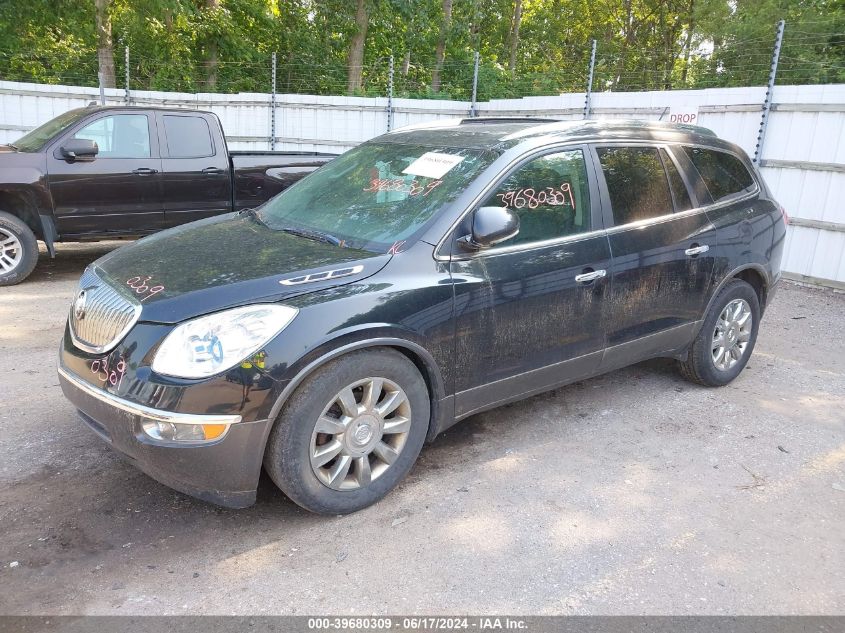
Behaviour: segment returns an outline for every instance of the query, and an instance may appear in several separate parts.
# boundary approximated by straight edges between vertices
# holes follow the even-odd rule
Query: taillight
[[[789,226],[790,220],[789,216],[785,208],[781,205],[779,205],[783,218],[785,224]]]

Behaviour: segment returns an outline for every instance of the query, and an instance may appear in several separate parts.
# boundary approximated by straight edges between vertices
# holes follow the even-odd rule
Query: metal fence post
[[[591,97],[594,74],[597,40],[593,38],[589,67],[584,110],[583,115],[583,119],[589,119],[591,114]]]
[[[272,52],[272,76],[271,109],[271,118],[270,151],[275,151],[276,135],[276,87],[277,65],[277,52]]]
[[[393,127],[393,101],[394,79],[394,56],[391,54],[389,58],[388,80],[387,93],[387,131],[390,132]]]
[[[762,160],[762,153],[768,121],[769,113],[771,109],[774,86],[782,43],[785,25],[784,19],[778,22],[775,44],[773,51],[766,95],[763,105],[763,111],[753,161],[754,165],[759,165]]]
[[[125,101],[126,105],[130,105],[130,88],[129,86],[130,82],[129,53],[129,46],[125,46],[125,61],[124,59],[125,67]]]
[[[478,51],[475,51],[474,56],[474,65],[472,89],[472,95],[469,116],[472,118],[477,116],[477,90],[480,55]]]

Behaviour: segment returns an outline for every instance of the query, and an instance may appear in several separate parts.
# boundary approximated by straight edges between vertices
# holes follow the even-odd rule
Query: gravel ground
[[[218,508],[173,492],[125,464],[84,426],[61,394],[55,372],[56,349],[77,278],[86,264],[117,244],[64,245],[57,260],[43,258],[31,281],[0,292],[0,614],[308,614],[499,613],[522,614],[845,614],[845,376],[845,295],[783,283],[764,320],[751,364],[731,386],[713,391],[684,382],[666,361],[648,362],[467,419],[426,448],[408,479],[382,503],[351,516],[323,518],[301,510],[264,480],[255,507],[239,511]]]

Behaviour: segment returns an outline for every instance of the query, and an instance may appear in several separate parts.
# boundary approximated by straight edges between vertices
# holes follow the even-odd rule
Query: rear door
[[[716,239],[715,229],[693,195],[668,145],[596,145],[594,151],[601,178],[602,205],[613,261],[607,327],[608,347],[602,365],[603,369],[623,366],[641,359],[686,345],[691,339],[696,322],[701,318],[712,277]]]
[[[155,231],[163,228],[164,220],[161,193],[161,165],[154,116],[144,112],[128,111],[111,113],[106,111],[83,121],[49,149],[47,155],[49,188],[53,199],[57,229],[62,237],[90,234],[138,235]],[[63,143],[72,138],[94,140],[100,151],[94,159],[66,160],[61,153]]]
[[[779,217],[779,211],[771,203],[760,199],[758,186],[744,162],[737,155],[712,148],[693,146],[679,146],[673,150],[685,171],[690,174],[693,186],[700,200],[705,200],[710,204],[706,213],[716,228],[719,242],[718,247],[714,249],[714,280],[724,279],[738,263],[744,263],[757,257],[764,261],[766,252],[771,243],[772,216]],[[740,252],[746,261],[736,259]]]
[[[508,206],[520,216],[520,231],[515,237],[491,248],[469,254],[454,243],[450,267],[454,283],[456,322],[456,414],[461,417],[494,404],[569,382],[593,373],[598,368],[604,346],[603,313],[606,308],[607,272],[611,265],[607,238],[602,226],[595,179],[587,176],[592,167],[584,147],[550,150],[521,164],[494,186],[479,206]],[[456,232],[455,238],[468,233],[473,217],[470,212]]]
[[[227,152],[217,120],[208,114],[187,112],[159,112],[159,127],[162,150],[162,183],[166,226],[174,226],[206,217],[232,211],[232,186],[231,169]]]

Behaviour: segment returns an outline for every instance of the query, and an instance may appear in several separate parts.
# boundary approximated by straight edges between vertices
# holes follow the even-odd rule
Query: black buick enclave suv
[[[777,283],[785,233],[785,215],[742,150],[705,129],[643,122],[567,122],[473,119],[406,128],[374,139],[337,158],[257,209],[203,220],[149,237],[104,256],[84,272],[60,349],[59,370],[63,391],[93,430],[151,476],[176,489],[219,504],[240,508],[253,503],[262,465],[288,497],[316,513],[346,513],[380,499],[408,473],[426,440],[474,413],[649,358],[674,357],[686,377],[708,386],[722,386],[737,377],[752,353],[762,313]]]

